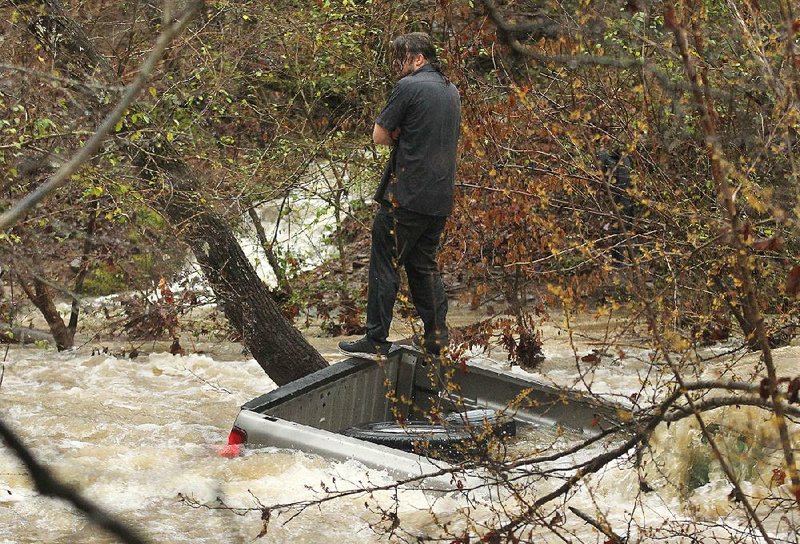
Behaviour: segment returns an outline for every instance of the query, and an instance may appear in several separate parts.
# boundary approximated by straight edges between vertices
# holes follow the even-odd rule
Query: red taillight
[[[229,445],[239,444],[243,444],[247,442],[247,434],[244,430],[234,426],[231,431],[229,435],[228,442]]]
[[[244,430],[234,426],[229,434],[228,445],[223,447],[219,451],[219,455],[228,458],[233,458],[239,456],[241,452],[242,445],[246,443],[247,439],[247,434]]]

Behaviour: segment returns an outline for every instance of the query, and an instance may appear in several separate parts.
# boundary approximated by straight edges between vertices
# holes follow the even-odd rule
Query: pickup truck
[[[265,446],[296,449],[338,460],[356,459],[368,467],[385,470],[398,478],[418,477],[438,471],[443,463],[404,445],[435,442],[439,439],[461,442],[457,433],[470,424],[490,423],[511,434],[508,421],[534,425],[557,425],[592,436],[600,432],[603,426],[616,423],[620,407],[597,399],[560,389],[471,362],[454,364],[426,363],[421,353],[408,347],[394,346],[384,361],[350,358],[260,396],[243,405],[234,423],[225,454],[236,455],[242,447]],[[430,423],[430,414],[443,414],[440,423]]]

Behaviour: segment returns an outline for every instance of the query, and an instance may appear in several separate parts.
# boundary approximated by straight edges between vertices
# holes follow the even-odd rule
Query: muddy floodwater
[[[230,460],[218,455],[241,404],[275,387],[256,362],[239,353],[239,348],[228,346],[215,353],[175,356],[156,350],[131,359],[112,353],[92,354],[91,344],[74,353],[60,353],[34,347],[10,347],[5,355],[3,380],[0,389],[0,413],[42,462],[84,494],[134,526],[152,543],[334,542],[338,544],[388,541],[372,529],[383,526],[374,505],[393,505],[391,494],[376,494],[366,508],[364,496],[352,496],[309,509],[290,521],[284,515],[271,520],[267,533],[259,539],[263,526],[258,510],[236,514],[218,507],[225,505],[242,509],[314,498],[322,485],[331,488],[391,482],[387,473],[368,469],[355,462],[340,463],[294,451],[256,448]],[[638,539],[639,527],[690,519],[711,520],[732,527],[744,526],[712,464],[690,498],[665,488],[662,493],[640,495],[640,477],[628,462],[614,463],[571,496],[570,503],[589,513],[601,509],[616,529]],[[588,320],[584,336],[572,337],[556,327],[548,329],[544,344],[548,360],[532,376],[539,380],[588,389],[618,401],[659,388],[659,381],[643,386],[652,372],[647,350],[632,344],[603,357],[608,363],[584,369],[579,356],[591,353],[603,336],[603,322]],[[40,497],[16,458],[6,448],[0,449],[0,543],[105,543],[114,541],[61,501]],[[467,507],[473,516],[491,519],[491,501],[508,500],[488,492],[475,492],[468,502],[458,493],[446,494],[410,489],[400,492],[397,514],[408,532],[394,537],[398,541],[432,537],[439,534],[429,512],[457,527]],[[664,445],[684,442],[682,448],[664,447],[662,453],[675,479],[690,478],[694,467],[690,430],[665,430],[657,437]],[[535,429],[522,437],[532,448],[547,441],[570,443],[579,438],[553,429]],[[569,530],[579,542],[604,542],[607,538],[572,515]],[[770,464],[760,468],[745,463],[753,494],[766,487]],[[313,339],[319,350],[331,361],[339,360],[333,339]],[[502,353],[475,355],[485,363],[507,368]],[[790,347],[781,352],[788,368],[796,368],[798,349]],[[544,531],[541,541],[559,541],[555,536]],[[797,519],[790,519],[782,527],[797,527]],[[776,523],[772,528],[779,534],[783,529]]]

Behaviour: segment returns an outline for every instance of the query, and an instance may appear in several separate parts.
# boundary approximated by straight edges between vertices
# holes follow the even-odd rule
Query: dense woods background
[[[385,151],[370,144],[371,126],[393,82],[384,56],[388,43],[398,33],[421,30],[434,36],[450,77],[462,93],[463,120],[456,209],[448,225],[441,257],[451,295],[474,308],[485,307],[488,319],[459,332],[454,352],[499,341],[517,364],[535,366],[542,356],[537,326],[553,310],[630,316],[680,388],[700,371],[693,350],[733,337],[747,350],[760,350],[763,367],[748,379],[760,387],[759,403],[777,417],[785,477],[800,501],[791,420],[800,380],[776,372],[771,349],[789,343],[796,332],[800,267],[797,263],[800,100],[800,17],[791,1],[688,0],[672,2],[404,0],[232,1],[205,2],[196,18],[165,52],[136,103],[125,112],[99,151],[60,189],[0,236],[0,325],[13,331],[19,306],[34,304],[62,350],[71,347],[91,296],[122,294],[121,313],[111,320],[116,334],[136,338],[217,333],[243,342],[277,383],[285,383],[326,364],[291,325],[313,315],[332,333],[358,334],[365,291],[361,261],[372,203],[364,198],[379,178]],[[5,211],[53,174],[89,137],[137,74],[161,31],[186,9],[185,2],[12,0],[0,3],[0,208]],[[259,230],[263,253],[277,281],[267,289],[238,248],[237,236],[252,228],[261,206],[311,197],[324,199],[336,220],[326,241],[336,256],[314,271]],[[181,316],[187,308],[215,300],[227,319],[205,320],[200,331]],[[212,290],[196,289],[185,275],[192,255]],[[70,314],[58,310],[58,301],[73,305]],[[512,536],[519,522],[501,528]],[[649,421],[636,431],[649,435]]]
[[[292,194],[323,193],[341,222],[329,242],[341,251],[340,271],[349,268],[347,226],[363,206],[361,196],[375,182],[383,153],[368,142],[368,130],[392,83],[383,55],[391,36],[413,28],[432,32],[465,103],[458,209],[448,230],[443,265],[458,272],[450,283],[475,305],[499,294],[515,308],[534,296],[541,304],[626,299],[632,263],[641,268],[660,317],[689,342],[726,334],[732,325],[752,335],[757,318],[747,314],[733,246],[745,249],[750,276],[759,287],[758,309],[777,315],[766,334],[779,343],[793,328],[795,308],[791,298],[795,185],[796,30],[779,3],[769,10],[753,4],[618,5],[524,3],[505,6],[415,2],[386,5],[379,2],[270,5],[207,3],[198,21],[170,48],[137,104],[118,123],[102,151],[73,176],[69,186],[4,235],[5,275],[36,300],[46,288],[63,296],[155,289],[161,277],[171,281],[184,266],[190,220],[166,211],[176,185],[145,163],[170,153],[196,176],[193,199],[235,228],[250,221],[249,211]],[[164,22],[163,6],[145,2],[113,3],[6,2],[3,21],[3,196],[6,207],[34,188],[77,149],[135,74]],[[284,294],[290,292],[299,264],[272,248],[265,233],[265,257],[274,268]],[[334,285],[322,285],[346,302],[363,290],[340,273]],[[305,305],[320,295],[305,289],[291,303]],[[309,185],[324,164],[328,186]],[[531,327],[519,310],[515,327]],[[685,54],[676,33],[690,38]]]

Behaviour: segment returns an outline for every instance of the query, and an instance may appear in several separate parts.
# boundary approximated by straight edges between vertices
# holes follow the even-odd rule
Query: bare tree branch
[[[482,0],[491,20],[503,34],[504,41],[516,53],[533,59],[543,64],[555,64],[565,66],[571,69],[575,69],[581,66],[597,66],[613,68],[624,70],[637,70],[650,75],[655,78],[662,88],[675,94],[692,91],[692,86],[685,82],[675,81],[648,60],[630,57],[582,54],[570,54],[554,55],[542,53],[519,39],[520,32],[530,32],[534,29],[526,30],[529,25],[511,25],[504,17],[493,0]],[[712,96],[723,99],[729,99],[733,98],[732,94],[716,89],[708,89]],[[555,37],[544,34],[538,37]],[[534,33],[533,41],[537,40]],[[536,24],[530,26],[536,28]]]
[[[0,71],[15,72],[19,72],[26,75],[51,81],[66,84],[80,88],[94,89],[106,92],[124,92],[126,87],[115,85],[111,85],[96,83],[89,81],[84,81],[62,76],[59,76],[39,70],[34,70],[18,66],[0,63]]]
[[[72,487],[56,479],[49,470],[38,462],[17,436],[4,422],[0,419],[0,434],[6,445],[22,463],[28,471],[34,482],[36,490],[43,495],[64,500],[86,515],[89,520],[93,523],[114,535],[127,544],[145,544],[147,541],[135,531],[103,509],[83,497]]]
[[[547,38],[551,39],[556,38],[563,33],[561,26],[547,17],[539,15],[535,21],[530,21],[522,23],[510,23],[503,18],[496,3],[492,0],[482,0],[491,18],[501,31],[510,36],[524,33],[529,40],[537,40],[543,38]]]
[[[625,543],[626,539],[618,535],[609,527],[607,522],[601,522],[594,519],[582,511],[574,507],[569,507],[569,510],[605,535],[609,538],[608,542],[615,544]]]
[[[178,19],[160,34],[150,54],[141,67],[134,81],[128,86],[122,98],[115,108],[107,115],[94,134],[76,154],[43,184],[0,216],[0,230],[5,230],[11,227],[33,207],[55,189],[66,183],[74,172],[99,149],[101,145],[130,105],[134,102],[141,91],[172,40],[182,32],[199,12],[203,4],[203,0],[197,0],[190,3]]]

